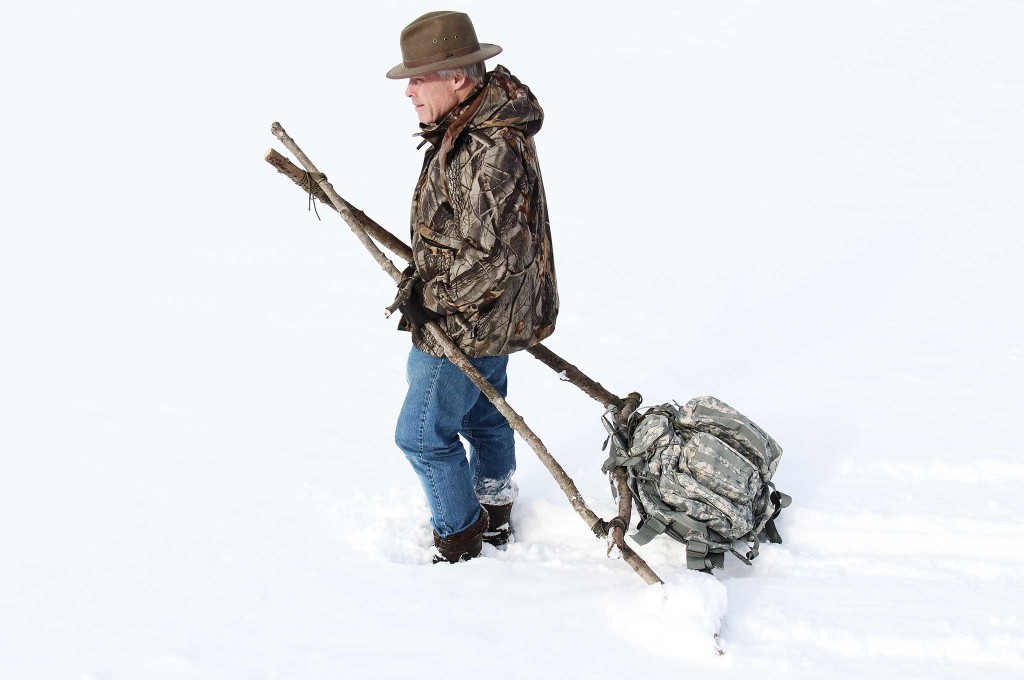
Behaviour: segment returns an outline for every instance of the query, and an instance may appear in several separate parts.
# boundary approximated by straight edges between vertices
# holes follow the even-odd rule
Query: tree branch
[[[308,193],[312,193],[313,198],[333,209],[337,210],[330,199],[319,185],[314,182],[310,182],[308,173],[292,163],[289,159],[273,149],[268,149],[263,159],[276,168],[279,173],[283,174]],[[355,218],[361,227],[375,240],[408,263],[412,262],[412,255],[411,248],[390,232],[369,217],[362,211],[354,207],[343,198],[338,197]]]
[[[608,534],[609,548],[609,554],[611,554],[613,546],[617,548],[626,562],[649,584],[663,583],[654,571],[647,564],[625,541],[625,532],[629,527],[632,509],[632,495],[629,488],[627,473],[625,467],[617,467],[612,472],[612,480],[616,487],[619,505],[618,510],[618,518],[622,519],[625,526],[613,525]]]
[[[589,396],[597,401],[604,407],[613,406],[621,408],[623,400],[609,391],[600,384],[590,378],[574,365],[565,360],[543,345],[538,344],[526,350],[532,355],[560,375],[564,375],[564,379],[576,386]]]

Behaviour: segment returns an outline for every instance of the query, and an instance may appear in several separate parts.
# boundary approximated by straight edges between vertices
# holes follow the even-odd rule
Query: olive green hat
[[[402,30],[400,40],[403,62],[392,68],[386,75],[389,79],[402,79],[482,62],[500,53],[502,48],[496,45],[479,43],[472,22],[467,14],[453,11],[436,11],[422,15]]]

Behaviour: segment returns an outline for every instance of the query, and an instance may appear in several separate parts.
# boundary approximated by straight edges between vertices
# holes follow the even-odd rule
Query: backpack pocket
[[[751,420],[727,404],[713,397],[705,396],[691,399],[680,411],[675,425],[684,429],[694,429],[707,432],[716,436],[757,465],[763,479],[771,479],[778,466],[783,450],[773,439]]]
[[[762,490],[762,482],[758,469],[726,443],[713,435],[703,432],[694,432],[682,448],[679,464],[680,470],[688,473],[698,482],[710,490],[738,504],[749,505]]]

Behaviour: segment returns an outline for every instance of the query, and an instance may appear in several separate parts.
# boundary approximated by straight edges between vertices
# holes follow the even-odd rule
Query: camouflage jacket
[[[534,95],[502,66],[496,67],[477,90],[438,123],[423,125],[420,134],[430,143],[412,201],[411,240],[415,267],[423,281],[424,307],[443,316],[438,321],[466,354],[473,357],[509,354],[535,345],[553,332],[559,306],[546,201],[533,138],[542,125],[543,112]],[[444,356],[440,347],[423,329],[413,329],[413,342],[420,350],[435,356]]]

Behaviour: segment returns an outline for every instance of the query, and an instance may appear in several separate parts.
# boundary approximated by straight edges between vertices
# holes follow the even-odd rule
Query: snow
[[[619,394],[638,389],[651,404],[712,393],[750,416],[785,448],[776,483],[795,500],[778,522],[785,544],[765,546],[751,568],[732,558],[716,577],[686,571],[682,547],[660,539],[637,549],[667,583],[650,588],[591,535],[528,448],[520,442],[515,543],[467,564],[431,566],[427,508],[413,473],[391,439],[403,393],[407,338],[382,317],[394,289],[330,210],[306,213],[306,198],[260,159],[278,119],[349,201],[401,234],[419,165],[413,112],[385,71],[398,61],[398,30],[433,4],[388,0],[339,3],[93,3],[18,3],[0,22],[6,156],[0,258],[0,679],[155,679],[467,677],[970,678],[1024,677],[1022,439],[1024,204],[1024,6],[1010,1],[643,3],[449,3],[472,14],[481,38],[506,48],[498,59],[534,89],[548,114],[538,142],[550,204],[563,310],[549,347]],[[601,465],[601,407],[527,355],[512,357],[509,399],[576,481],[591,508],[608,519],[615,512]]]

